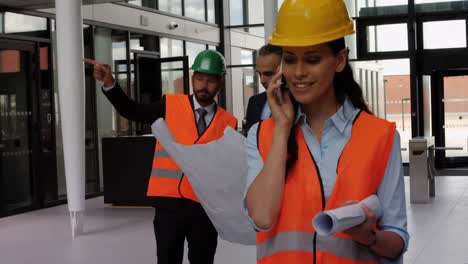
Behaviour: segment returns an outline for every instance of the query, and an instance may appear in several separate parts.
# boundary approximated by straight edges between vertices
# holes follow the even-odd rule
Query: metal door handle
[[[463,150],[463,147],[431,147],[435,150]]]

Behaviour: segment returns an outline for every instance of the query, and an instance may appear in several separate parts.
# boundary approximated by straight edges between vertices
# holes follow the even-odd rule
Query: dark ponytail
[[[289,171],[294,165],[298,158],[298,146],[296,138],[296,130],[298,127],[295,123],[296,118],[298,113],[298,103],[292,95],[290,92],[290,97],[293,107],[294,111],[294,115],[293,124],[291,127],[290,134],[289,132],[287,151],[288,151],[286,165],[286,176]],[[284,80],[283,83],[287,83]]]
[[[362,90],[360,86],[354,79],[353,73],[350,65],[348,61],[347,61],[343,71],[335,73],[333,84],[334,85],[335,95],[339,103],[343,105],[346,95],[355,107],[364,111],[368,113],[371,113],[364,100]],[[331,48],[335,56],[339,54],[339,52],[346,48],[344,37],[339,39],[328,43]]]
[[[342,72],[335,73],[333,82],[336,98],[339,104],[343,104],[347,96],[355,107],[369,113],[371,113],[364,100],[362,90],[359,84],[355,81],[351,67],[348,60]],[[298,156],[298,147],[296,137],[296,130],[299,127],[293,124],[288,139],[288,152],[286,166],[286,177],[289,171],[297,160]],[[327,43],[331,48],[335,56],[346,47],[344,38],[341,38]],[[291,94],[291,100],[292,100],[296,118],[297,115],[298,103]]]

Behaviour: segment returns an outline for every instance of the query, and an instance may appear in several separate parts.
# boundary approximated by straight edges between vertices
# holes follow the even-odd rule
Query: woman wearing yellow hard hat
[[[409,239],[406,216],[404,186],[401,162],[400,140],[394,124],[373,116],[364,101],[361,89],[354,79],[348,60],[344,37],[353,33],[353,24],[348,14],[343,0],[285,0],[278,14],[276,28],[268,43],[283,47],[282,72],[274,77],[267,91],[268,100],[273,116],[250,128],[247,143],[249,172],[246,187],[245,208],[257,231],[257,259],[260,264],[339,263],[400,263]],[[372,210],[363,206],[366,219],[362,224],[327,237],[318,236],[312,225],[312,219],[319,212],[340,207],[352,201],[360,201],[373,194],[377,195],[383,214],[380,218]],[[283,84],[278,83],[283,78]]]

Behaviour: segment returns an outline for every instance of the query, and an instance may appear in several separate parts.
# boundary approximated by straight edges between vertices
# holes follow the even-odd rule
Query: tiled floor
[[[436,198],[429,204],[409,204],[409,198],[407,198],[407,208],[409,228],[411,237],[410,246],[408,251],[405,255],[405,263],[423,264],[434,263],[459,263],[464,264],[468,263],[468,178],[464,177],[441,177],[436,179]],[[406,198],[409,197],[408,189]]]
[[[66,206],[62,206],[0,219],[0,264],[25,264],[36,263],[59,264],[99,264],[156,263],[152,225],[153,210],[142,208],[114,208],[104,205],[102,198],[87,200],[87,216],[85,226],[86,234],[72,240]],[[468,177],[439,177],[437,181],[437,197],[429,204],[408,205],[408,216],[411,238],[409,250],[405,255],[405,264],[455,263],[468,264]],[[215,261],[220,264],[255,263],[255,248],[242,246],[220,241]]]

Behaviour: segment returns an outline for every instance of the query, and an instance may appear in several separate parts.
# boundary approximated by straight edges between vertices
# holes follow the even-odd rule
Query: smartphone
[[[281,85],[279,90],[278,88],[278,94],[277,92],[278,99],[280,104],[283,104],[283,100],[285,99],[283,97],[284,95],[285,90],[286,92],[287,86],[286,80],[283,74],[281,76]],[[282,62],[280,65],[280,70],[278,71],[282,72]]]

